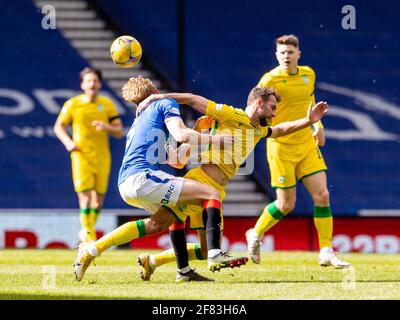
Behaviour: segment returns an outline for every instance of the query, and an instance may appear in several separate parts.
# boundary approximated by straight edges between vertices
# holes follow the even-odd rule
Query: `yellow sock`
[[[284,217],[284,214],[280,212],[280,210],[276,207],[276,203],[272,201],[268,206],[264,208],[263,212],[257,221],[256,226],[255,224],[254,230],[259,237],[261,237]]]
[[[86,232],[86,241],[89,240],[90,228],[90,221],[89,217],[90,209],[82,209],[81,207],[80,212],[80,222],[82,229],[84,229]]]
[[[318,233],[319,245],[320,249],[324,247],[332,247],[333,222],[332,214],[330,207],[314,207],[314,223]]]
[[[201,249],[198,243],[188,243],[187,245],[188,255],[189,261],[196,260],[204,260],[207,258],[202,256]]]
[[[173,249],[169,249],[162,252],[154,256],[154,261],[156,266],[159,266],[175,261],[175,254]],[[201,250],[199,245],[194,243],[188,243],[187,246],[188,255],[189,261],[196,260],[205,260],[201,253]]]
[[[100,213],[100,209],[96,209],[92,208],[90,209],[89,218],[90,228],[90,232],[89,236],[90,240],[95,241],[97,240],[96,231],[96,230],[95,226],[98,219]]]
[[[168,249],[158,254],[154,255],[154,260],[155,264],[157,267],[162,265],[165,264],[175,261],[175,254],[173,249]]]
[[[111,247],[126,243],[138,238],[142,237],[146,234],[145,229],[145,225],[143,220],[138,220],[134,222],[129,222],[122,225],[116,229],[109,233],[103,236],[103,237],[96,241],[95,245],[97,250],[98,250],[99,254]]]

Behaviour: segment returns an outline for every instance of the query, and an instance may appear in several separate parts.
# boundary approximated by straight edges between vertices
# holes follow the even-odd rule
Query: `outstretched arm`
[[[169,98],[176,100],[178,104],[186,104],[203,114],[205,114],[209,100],[201,96],[196,95],[189,93],[166,93],[164,94],[155,94],[151,95],[141,102],[138,106],[136,110],[136,116],[137,116],[150,105],[151,102],[162,99]]]
[[[280,123],[280,124],[271,127],[272,132],[269,137],[275,138],[289,134],[310,126],[314,123],[320,120],[328,111],[328,102],[318,102],[313,109],[311,102],[309,107],[307,117],[298,120]]]

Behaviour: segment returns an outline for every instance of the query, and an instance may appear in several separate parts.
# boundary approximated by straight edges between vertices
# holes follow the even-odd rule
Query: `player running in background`
[[[336,268],[347,268],[350,264],[338,258],[332,248],[333,219],[329,199],[326,174],[327,168],[320,150],[314,138],[311,126],[294,133],[280,138],[267,140],[267,157],[269,165],[271,180],[271,186],[276,189],[277,199],[266,207],[253,229],[248,230],[246,234],[249,257],[256,263],[260,263],[260,246],[263,235],[295,208],[296,196],[296,181],[302,182],[314,201],[314,221],[318,234],[320,251],[319,256],[319,265],[324,266],[332,266]],[[276,40],[276,57],[280,65],[262,76],[258,87],[273,87],[280,93],[281,99],[277,106],[276,116],[272,121],[273,126],[287,121],[295,120],[305,116],[309,103],[315,104],[314,92],[315,88],[315,73],[310,67],[297,65],[301,54],[298,37],[292,35],[284,35]],[[320,145],[324,145],[323,123],[318,123],[314,135]]]
[[[172,99],[162,99],[153,103],[136,118],[128,133],[125,152],[118,179],[119,191],[124,201],[133,206],[147,210],[153,214],[149,218],[126,223],[94,242],[82,243],[78,251],[78,255],[74,265],[76,279],[80,281],[92,260],[110,247],[129,242],[137,238],[157,233],[166,229],[176,221],[180,221],[180,215],[176,215],[169,207],[185,204],[195,204],[201,206],[202,213],[212,221],[216,221],[216,217],[220,217],[220,199],[219,192],[213,188],[193,180],[173,176],[164,172],[159,169],[161,163],[165,163],[165,150],[166,136],[169,132],[176,141],[184,143],[202,144],[211,144],[220,147],[232,146],[233,138],[229,136],[201,134],[185,126],[180,115],[179,105]],[[122,94],[125,100],[138,104],[153,93],[159,93],[149,79],[139,77],[130,79],[123,87]],[[185,266],[178,263],[177,281],[207,281],[211,280],[200,275],[190,268],[188,262]],[[220,249],[216,248],[215,259],[233,266],[247,263],[248,257],[237,258],[222,254]],[[177,244],[177,256],[181,255],[182,251],[186,252],[186,241],[183,245]],[[209,228],[219,228],[210,223]],[[207,241],[216,242],[211,236]],[[187,144],[179,148],[183,148],[187,151]],[[176,162],[176,165],[181,167],[182,163]],[[170,152],[180,153],[179,149]]]
[[[309,126],[319,120],[327,111],[328,106],[326,102],[319,102],[314,109],[310,108],[306,117],[302,119],[277,125],[272,127],[268,126],[275,115],[276,104],[280,101],[280,97],[275,90],[268,88],[256,88],[251,89],[248,98],[246,110],[222,104],[218,104],[203,97],[187,93],[175,93],[152,95],[140,104],[138,110],[142,110],[151,102],[158,99],[172,98],[180,104],[185,104],[210,117],[214,120],[212,133],[223,133],[227,132],[235,137],[235,143],[229,152],[220,152],[212,147],[204,153],[201,166],[188,171],[184,178],[192,179],[211,186],[220,192],[221,202],[225,197],[225,188],[228,182],[236,173],[261,138],[266,137],[276,138],[296,131]],[[220,241],[223,227],[222,211],[220,216],[214,216],[217,220],[213,225],[220,225],[221,229],[204,230],[209,220],[202,221],[201,206],[190,205],[171,207],[178,216],[184,213],[190,216],[190,228],[198,231],[200,244],[188,244],[188,259],[193,260],[203,260],[208,258],[208,266],[211,272],[227,266],[216,263],[209,256],[213,253],[206,241],[212,231],[216,240]],[[174,250],[167,250],[157,255],[142,254],[138,258],[138,262],[142,267],[141,274],[142,280],[149,280],[156,267],[175,260]],[[171,240],[174,246],[177,241],[185,237],[184,219],[180,225],[176,223],[170,230]]]
[[[55,135],[63,144],[71,156],[73,182],[78,198],[80,210],[80,221],[82,229],[79,233],[80,241],[96,240],[95,225],[100,213],[108,186],[108,182],[111,165],[111,156],[109,146],[109,134],[120,139],[123,135],[123,127],[116,106],[109,98],[98,95],[101,85],[101,71],[85,67],[80,74],[81,88],[84,93],[70,99],[64,104],[54,126]],[[68,133],[67,128],[70,124],[72,128],[72,138]]]

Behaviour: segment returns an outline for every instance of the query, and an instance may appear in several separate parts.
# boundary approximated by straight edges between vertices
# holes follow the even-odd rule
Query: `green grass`
[[[217,299],[269,300],[294,299],[400,299],[400,255],[356,254],[342,254],[341,258],[351,262],[354,267],[345,271],[319,267],[316,252],[278,252],[263,254],[261,265],[256,265],[251,262],[241,268],[225,269],[220,272],[212,273],[207,270],[205,261],[194,261],[190,263],[202,274],[216,279],[214,283],[174,283],[176,268],[174,263],[160,267],[154,273],[150,282],[144,282],[138,277],[139,267],[136,263],[136,257],[139,251],[129,250],[112,250],[105,253],[95,261],[97,266],[90,266],[84,278],[80,283],[75,280],[72,271],[72,264],[75,257],[75,250],[0,250],[0,299],[137,299],[150,300],[177,299],[181,300],[190,299],[202,300]]]

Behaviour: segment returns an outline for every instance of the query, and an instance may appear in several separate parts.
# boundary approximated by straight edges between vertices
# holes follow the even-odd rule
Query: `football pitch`
[[[340,257],[352,263],[352,267],[345,270],[337,270],[327,267],[323,268],[317,264],[317,252],[276,252],[263,254],[261,265],[256,265],[249,261],[247,265],[233,269],[224,269],[220,272],[212,273],[206,269],[206,261],[192,261],[191,265],[201,274],[213,278],[215,282],[205,282],[175,283],[176,265],[172,263],[158,268],[149,282],[143,282],[139,277],[139,267],[136,263],[136,256],[144,250],[110,250],[95,260],[95,265],[90,266],[81,282],[75,281],[72,271],[72,264],[75,257],[75,250],[28,250],[24,249],[10,250],[0,250],[0,300],[9,299],[15,300],[24,299],[106,299],[115,300],[125,299],[148,300],[280,300],[289,299],[293,300],[314,299],[332,300],[339,299],[400,299],[400,255],[358,254],[341,254]]]

